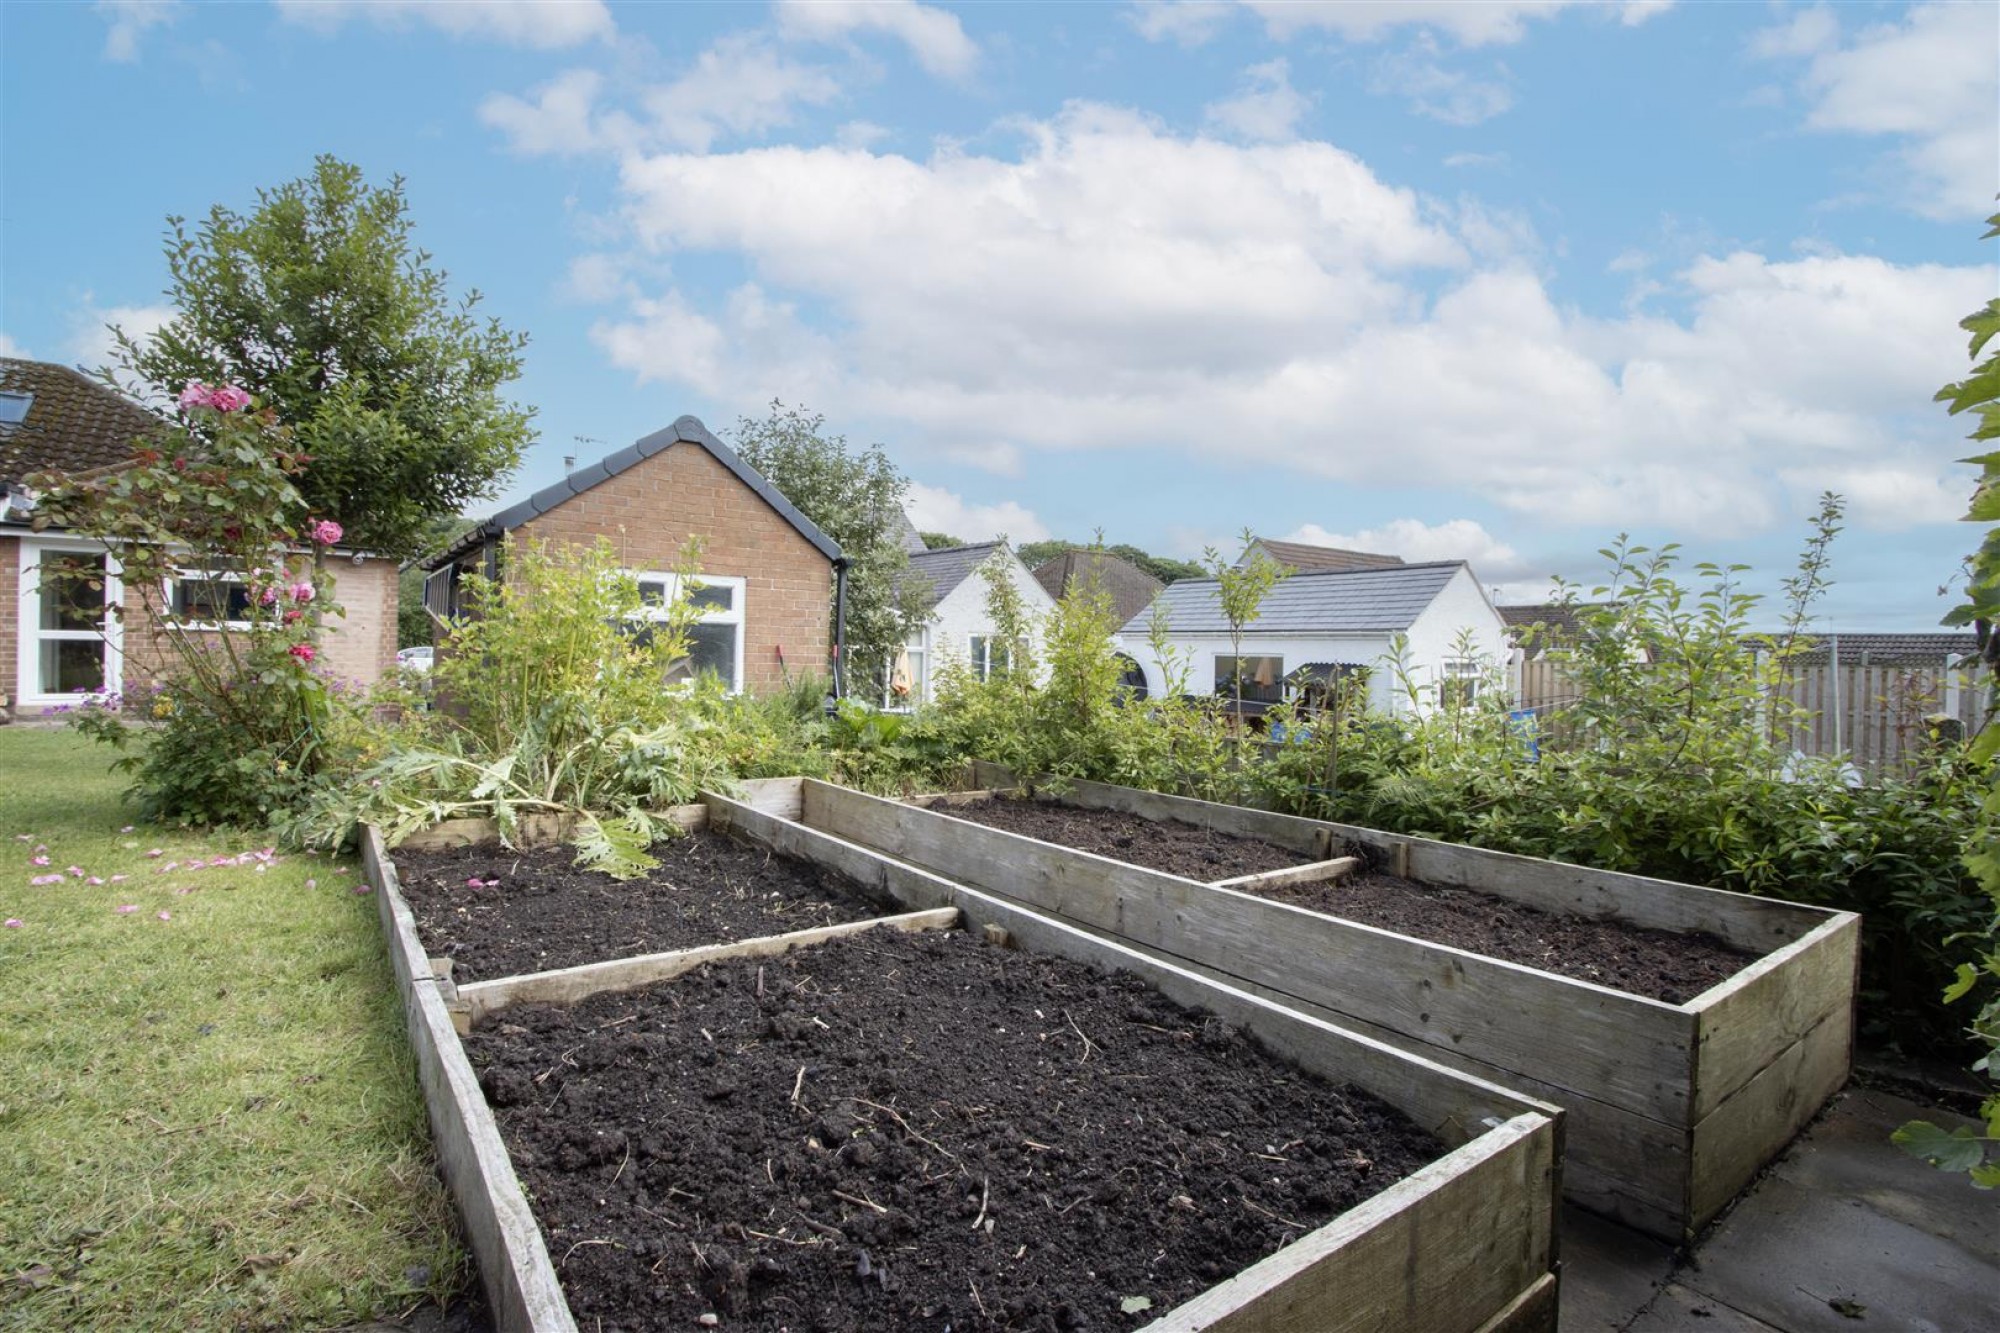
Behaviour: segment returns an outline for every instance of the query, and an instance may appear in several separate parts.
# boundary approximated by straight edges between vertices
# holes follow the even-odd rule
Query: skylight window
[[[28,393],[8,392],[0,392],[0,424],[17,424],[24,421],[34,396]]]

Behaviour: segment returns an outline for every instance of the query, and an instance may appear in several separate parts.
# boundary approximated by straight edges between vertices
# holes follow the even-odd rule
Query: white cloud
[[[568,267],[560,292],[568,299],[586,304],[604,303],[635,291],[626,276],[624,263],[619,256],[603,253],[591,253],[576,257]]]
[[[972,503],[951,490],[912,482],[907,491],[905,509],[915,527],[922,531],[940,532],[969,541],[989,540],[1004,536],[1015,545],[1049,539],[1053,533],[1032,511],[1013,500],[984,504]]]
[[[1865,27],[1847,36],[1830,10],[1810,9],[1754,38],[1752,53],[1774,58],[1807,58],[1800,86],[1812,104],[1804,124],[1815,131],[1891,136],[1901,141],[1891,158],[1887,194],[1920,215],[1944,220],[1988,215],[2000,184],[2000,72],[2000,7],[1976,3],[1939,3],[1914,6],[1899,22]]]
[[[182,7],[178,0],[98,0],[94,9],[108,21],[103,55],[105,59],[120,63],[133,63],[139,59],[141,38],[148,29],[172,23],[178,18]]]
[[[1207,105],[1203,117],[1210,126],[1235,137],[1251,141],[1279,142],[1295,138],[1297,121],[1310,109],[1311,99],[1295,90],[1290,83],[1288,62],[1283,57],[1245,69],[1243,90],[1233,97]]]
[[[1955,321],[1987,297],[1989,272],[1825,253],[1775,259],[1753,253],[1711,254],[1653,274],[1687,314],[1590,318],[1556,304],[1510,221],[1467,206],[1445,213],[1328,144],[1242,145],[1179,135],[1130,112],[1078,104],[1052,120],[1022,125],[1026,143],[1013,157],[943,147],[925,160],[832,147],[630,157],[623,166],[624,221],[652,262],[692,253],[727,254],[750,276],[717,307],[658,284],[596,331],[617,366],[738,402],[782,396],[922,441],[928,451],[1005,472],[1069,450],[1134,449],[1164,467],[1177,455],[1267,470],[1274,484],[1452,485],[1550,526],[1673,525],[1697,533],[1754,533],[1796,510],[1794,471],[1836,477],[1927,466],[1955,445],[1928,405],[1936,380],[1964,356]],[[1908,521],[1922,507],[1877,500],[1884,521]]]
[[[1400,28],[1416,28],[1445,34],[1464,46],[1514,43],[1522,39],[1529,21],[1550,18],[1571,7],[1606,8],[1586,0],[1243,0],[1244,5],[1262,17],[1271,35],[1282,38],[1307,30],[1325,30],[1352,41],[1378,41]],[[1615,7],[1626,25],[1640,24],[1670,7],[1670,0],[1639,0]]]
[[[1134,0],[1126,16],[1141,35],[1151,41],[1172,40],[1184,48],[1198,47],[1211,39],[1235,12],[1236,7],[1232,0]]]
[[[1352,533],[1334,533],[1317,524],[1305,524],[1282,540],[1402,557],[1407,562],[1462,560],[1469,562],[1483,581],[1512,578],[1531,573],[1515,548],[1492,535],[1481,523],[1470,519],[1454,519],[1433,525],[1413,518],[1402,518]]]
[[[829,70],[795,61],[756,33],[742,32],[720,36],[678,79],[638,94],[638,113],[600,108],[607,80],[593,69],[573,69],[536,88],[528,99],[502,93],[488,97],[479,109],[482,121],[506,135],[514,151],[529,155],[580,155],[598,152],[621,153],[662,146],[706,152],[724,136],[756,137],[791,124],[799,105],[825,105],[840,97],[840,85]]]
[[[1823,491],[1832,490],[1847,500],[1846,516],[1849,523],[1865,529],[1896,531],[1926,524],[1950,523],[1962,517],[1969,505],[1975,479],[1970,467],[1959,467],[1955,472],[1942,474],[1921,455],[1901,465],[1864,463],[1827,471],[1801,469],[1787,471],[1782,478],[1793,486],[1801,506]]]
[[[615,27],[609,8],[600,0],[272,0],[286,20],[331,33],[352,20],[400,29],[418,22],[455,37],[485,38],[516,46],[546,49],[567,47],[614,36]]]
[[[175,308],[164,304],[116,306],[103,308],[87,297],[84,306],[69,318],[69,333],[62,350],[66,360],[94,375],[100,369],[114,362],[116,343],[111,330],[116,327],[141,344],[174,317]],[[120,382],[134,396],[145,397],[146,387],[121,375]]]
[[[930,74],[959,80],[972,73],[979,59],[979,47],[967,36],[959,19],[948,11],[911,0],[778,0],[776,10],[780,28],[787,36],[822,41],[845,39],[860,31],[879,31],[900,40]]]
[[[1427,35],[1419,37],[1408,49],[1385,54],[1377,60],[1370,82],[1371,93],[1404,97],[1415,112],[1447,124],[1465,126],[1479,124],[1507,111],[1513,104],[1513,92],[1501,76],[1479,77],[1445,65],[1436,43]]]
[[[1510,163],[1510,156],[1505,150],[1489,153],[1460,152],[1447,155],[1442,161],[1442,165],[1451,169],[1486,168],[1504,168]]]
[[[4,331],[0,331],[0,357],[19,359],[32,359],[27,349],[19,342]]]

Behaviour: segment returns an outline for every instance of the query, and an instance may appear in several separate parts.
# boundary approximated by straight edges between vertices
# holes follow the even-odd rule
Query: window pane
[[[728,585],[698,585],[691,591],[690,604],[701,612],[721,611],[726,612],[734,609],[734,588]]]
[[[95,691],[104,688],[104,644],[100,641],[66,640],[62,641],[43,641],[40,645],[40,689],[47,694],[64,694],[79,691]]]
[[[638,581],[639,598],[642,606],[653,608],[664,608],[668,603],[668,584],[664,581],[643,579]]]
[[[174,610],[176,615],[196,623],[216,623],[224,621],[244,621],[250,618],[249,592],[245,586],[233,579],[214,580],[190,577],[178,580],[175,585]]]
[[[701,623],[692,627],[689,646],[691,667],[696,672],[713,671],[731,690],[736,689],[735,666],[737,626],[726,624],[713,624]]]
[[[41,607],[40,626],[43,630],[93,630],[103,628],[105,603],[103,582],[105,575],[102,560],[88,556],[45,553],[40,560],[39,585]]]
[[[1282,656],[1246,656],[1240,659],[1219,654],[1215,659],[1215,692],[1233,699],[1236,695],[1239,676],[1241,685],[1241,696],[1244,700],[1271,703],[1281,702],[1283,697],[1284,666]]]

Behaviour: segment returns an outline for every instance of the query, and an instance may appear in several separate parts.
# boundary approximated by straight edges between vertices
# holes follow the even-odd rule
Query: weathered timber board
[[[413,851],[427,851],[478,845],[499,840],[499,825],[491,818],[466,818],[444,821],[412,834],[398,845]],[[573,831],[574,819],[552,814],[528,814],[519,818],[516,842],[523,847],[542,847],[567,841]],[[691,831],[705,826],[707,808],[698,803],[671,807],[653,813],[681,828]]]
[[[1214,881],[1214,887],[1251,891],[1255,889],[1300,884],[1321,883],[1342,878],[1361,867],[1360,859],[1351,855],[1297,866],[1260,872]]]
[[[1811,932],[1689,1003],[1698,1015],[1698,1052],[1691,1112],[1696,1121],[1708,1115],[1760,1073],[1779,1054],[1836,1015],[1850,1014],[1858,978],[1861,918],[1850,913],[1834,913]]]
[[[1560,1184],[1561,1112],[1187,971],[740,802],[708,796],[716,827],[812,860],[885,892],[912,909],[956,907],[971,927],[998,931],[1019,946],[1135,973],[1178,1002],[1202,1007],[1241,1027],[1278,1055],[1329,1077],[1369,1089],[1435,1130],[1453,1149],[1442,1159],[1213,1290],[1146,1326],[1153,1333],[1229,1328],[1234,1333],[1368,1333],[1391,1326],[1417,1333],[1553,1333],[1557,1200]],[[460,1198],[502,1329],[571,1330],[574,1325],[474,1078],[432,986],[429,1002],[435,1049],[459,1066],[455,1087],[426,1086],[427,1097],[449,1096],[467,1120],[483,1122],[490,1150],[483,1175],[448,1167],[447,1178]],[[383,888],[385,927],[400,909],[405,972],[427,967],[378,838],[372,844],[371,870]],[[503,1276],[523,1224],[537,1264],[513,1293]],[[494,1212],[496,1198],[511,1225],[482,1226],[471,1220]],[[552,1306],[541,1314],[512,1313],[540,1296]],[[416,983],[405,995],[414,1015],[425,986]]]
[[[807,824],[1113,936],[1390,1030],[1429,1049],[1471,1051],[1498,1068],[1532,1070],[1547,1085],[1667,1120],[1685,1114],[1694,1022],[1681,1008],[1285,904],[1221,889],[809,780],[802,801]]]
[[[486,1101],[439,994],[395,874],[376,829],[366,826],[361,834],[364,872],[376,891],[379,912],[405,1014],[441,1171],[454,1197],[498,1333],[575,1333],[576,1329],[545,1246]]]
[[[782,934],[587,964],[550,971],[471,983],[456,990],[473,1024],[506,1007],[523,1003],[572,1004],[599,993],[635,989],[674,978],[703,965],[738,958],[777,956],[795,949],[879,929],[914,931],[952,928],[959,919],[955,908],[944,908],[821,926]]]

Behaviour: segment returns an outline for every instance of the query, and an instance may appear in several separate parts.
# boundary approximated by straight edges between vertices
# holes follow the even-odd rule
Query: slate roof
[[[832,562],[844,558],[837,543],[801,512],[766,479],[705,428],[697,418],[689,415],[588,467],[580,469],[468,530],[448,547],[418,562],[427,570],[439,569],[469,552],[653,456],[679,444],[693,444],[705,450],[771,506]]]
[[[0,392],[33,395],[23,422],[0,425],[0,486],[20,482],[26,475],[41,471],[81,472],[127,462],[139,438],[159,429],[163,422],[149,410],[93,378],[61,364],[0,357]]]
[[[1947,659],[1977,653],[1977,640],[1972,633],[1923,632],[1919,633],[1846,633],[1819,636],[1813,646],[1802,651],[1793,661],[1805,663],[1828,663],[1833,653],[1832,639],[1837,638],[1839,659],[1843,666],[1877,665],[1888,666],[1937,667]]]
[[[1094,575],[1105,592],[1110,595],[1117,624],[1123,625],[1148,607],[1166,584],[1144,570],[1119,557],[1103,552],[1073,549],[1035,568],[1034,578],[1053,599],[1061,600],[1075,580],[1088,580]]]
[[[921,552],[909,556],[909,567],[913,574],[928,580],[930,588],[925,610],[932,610],[996,551],[1005,549],[1004,544],[997,540]]]
[[[1450,561],[1332,572],[1295,574],[1278,582],[1264,601],[1258,618],[1247,629],[1248,634],[1317,634],[1407,630],[1466,563]],[[1167,611],[1173,635],[1228,633],[1215,579],[1181,580],[1167,586],[1154,601]],[[1126,622],[1124,633],[1144,633],[1150,621],[1150,609]]]
[[[1511,629],[1524,628],[1540,623],[1560,635],[1573,636],[1579,627],[1577,613],[1583,611],[1617,607],[1618,603],[1605,602],[1601,603],[1579,603],[1569,606],[1560,603],[1522,604],[1496,607],[1505,625]]]
[[[1403,566],[1405,562],[1398,556],[1369,553],[1301,543],[1258,538],[1251,549],[1261,547],[1271,559],[1297,572],[1342,572],[1354,570]],[[1247,549],[1238,562],[1239,567],[1251,556],[1251,550]]]
[[[919,531],[903,509],[897,508],[896,515],[899,525],[896,532],[897,539],[905,552],[912,555],[924,553],[928,548]]]

